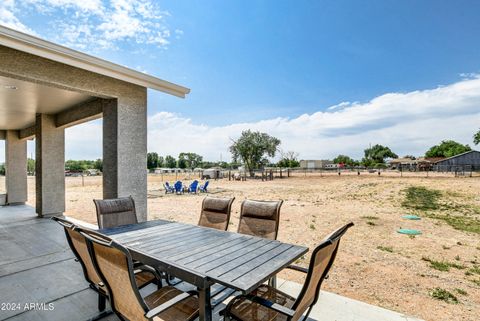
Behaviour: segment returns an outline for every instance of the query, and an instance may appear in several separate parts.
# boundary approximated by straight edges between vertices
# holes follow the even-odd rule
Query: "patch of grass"
[[[310,224],[309,228],[312,230],[315,230],[316,228],[314,224]]]
[[[393,249],[392,247],[384,246],[377,246],[377,249],[388,252],[393,253]]]
[[[452,248],[444,245],[442,245],[442,248],[445,250],[451,249]]]
[[[449,225],[453,227],[454,229],[469,232],[480,234],[480,219],[473,217],[462,216],[444,215],[428,214],[427,217],[444,221]]]
[[[455,290],[458,294],[462,295],[467,296],[468,294],[465,290],[458,288],[455,289]]]
[[[406,208],[418,210],[436,210],[440,208],[439,201],[442,194],[440,191],[426,188],[421,186],[410,186],[404,191],[406,192],[404,201],[402,202],[402,206]]]
[[[371,226],[376,226],[376,223],[372,221],[368,221],[365,223]]]
[[[480,266],[475,266],[471,268],[467,271],[471,273],[470,275],[473,274],[479,274],[480,276]]]
[[[373,220],[377,220],[380,218],[376,216],[361,216],[362,219]]]
[[[478,286],[480,286],[480,279],[472,279],[474,280],[470,280]]]
[[[440,288],[437,287],[430,292],[430,296],[435,299],[447,302],[448,303],[458,304],[458,300],[456,296],[447,290]]]
[[[453,263],[445,261],[439,261],[433,260],[427,257],[422,257],[422,260],[430,263],[430,267],[434,269],[439,271],[446,272],[450,271],[450,268],[463,269],[465,269],[465,267],[466,266],[455,263]]]

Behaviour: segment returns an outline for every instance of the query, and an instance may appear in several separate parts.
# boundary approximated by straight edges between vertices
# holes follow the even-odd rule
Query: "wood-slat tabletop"
[[[180,223],[161,220],[155,220],[141,223],[100,230],[100,232],[108,235],[131,251],[134,257],[140,258],[145,257],[157,262],[159,266],[166,265],[190,274],[197,278],[202,278],[210,282],[216,282],[246,293],[250,292],[260,284],[307,252],[308,248],[267,239]]]

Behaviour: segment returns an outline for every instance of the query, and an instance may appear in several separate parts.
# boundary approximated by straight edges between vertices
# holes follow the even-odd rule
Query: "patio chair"
[[[243,200],[241,207],[240,220],[238,229],[238,233],[256,236],[269,239],[276,240],[278,232],[280,216],[280,209],[284,200],[276,201]]]
[[[128,197],[113,199],[93,200],[96,206],[97,218],[98,225],[100,229],[106,228],[110,228],[130,224],[135,224],[139,222],[136,215],[135,204],[134,199],[130,196]]]
[[[128,250],[118,243],[95,232],[83,230],[81,232],[87,240],[87,244],[96,270],[106,286],[110,295],[110,301],[112,309],[121,320],[136,320],[189,321],[198,317],[199,313],[199,304],[196,292],[192,291],[188,292],[184,292],[168,285],[142,298],[134,278],[132,257]]]
[[[198,224],[200,226],[212,228],[224,231],[228,230],[229,220],[230,222],[231,207],[235,197],[229,198],[220,198],[207,196],[203,199],[201,212]]]
[[[177,181],[174,185],[176,195],[177,194],[182,194],[184,193],[183,186],[182,182],[181,181]]]
[[[69,221],[59,217],[51,218],[64,227],[65,234],[68,244],[76,259],[80,263],[85,278],[89,285],[89,287],[98,293],[98,308],[101,313],[94,319],[101,318],[112,311],[105,311],[106,303],[106,299],[108,296],[108,292],[95,269],[87,247],[87,242],[84,236],[80,234],[80,228]],[[147,266],[140,266],[136,268],[135,275],[135,281],[138,287],[142,288],[151,283],[155,283],[161,287],[161,279],[158,275],[155,270]]]
[[[165,194],[172,193],[172,195],[175,191],[175,188],[171,186],[170,185],[168,182],[165,182],[163,185],[165,190]]]
[[[194,180],[189,186],[188,189],[188,193],[195,193],[196,195],[198,188],[198,182],[199,184],[198,180]]]
[[[204,193],[208,193],[208,190],[207,190],[209,183],[209,181],[207,180],[204,185],[200,185],[199,190],[199,191]]]
[[[319,297],[320,289],[323,281],[327,276],[336,256],[341,237],[354,223],[350,223],[335,231],[324,239],[313,251],[308,269],[295,266],[287,267],[294,270],[306,273],[306,279],[301,291],[297,298],[291,296],[265,284],[261,285],[250,294],[238,296],[231,300],[224,311],[221,313],[225,315],[225,321],[233,320],[242,321],[271,321],[278,320],[287,321],[308,320],[308,316]],[[306,312],[305,316],[302,315]]]

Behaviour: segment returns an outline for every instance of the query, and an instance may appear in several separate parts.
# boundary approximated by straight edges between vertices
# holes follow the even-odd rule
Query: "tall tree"
[[[475,133],[473,137],[474,141],[475,146],[476,145],[480,144],[480,128],[476,134]]]
[[[281,156],[281,160],[277,163],[277,166],[282,167],[286,167],[291,168],[298,167],[301,165],[300,164],[298,160],[298,153],[297,153],[293,151],[288,151],[286,152],[280,151]]]
[[[202,163],[203,159],[203,157],[195,153],[190,152],[186,153],[183,152],[179,154],[179,162],[181,158],[182,159],[185,161],[185,168],[188,168],[193,169],[197,167]]]
[[[276,153],[277,149],[281,142],[280,140],[265,133],[257,132],[259,131],[253,132],[251,130],[243,131],[239,139],[233,142],[229,149],[232,154],[234,161],[242,160],[248,170],[249,170],[250,176],[254,176],[254,169],[261,167],[265,160],[265,157],[274,157]]]
[[[341,155],[339,155],[333,159],[333,163],[338,164],[343,164],[349,166],[353,166],[359,163],[350,157],[349,156],[340,154]]]
[[[180,153],[178,159],[177,163],[177,167],[183,169],[187,168],[187,161],[185,157],[184,153]]]
[[[35,172],[35,160],[31,158],[28,158],[27,161],[27,173],[32,174],[32,176]]]
[[[425,154],[426,157],[451,157],[471,150],[470,145],[464,145],[455,141],[451,140],[442,141],[439,145],[432,146]]]
[[[176,167],[176,163],[177,163],[175,158],[170,155],[167,155],[165,158],[165,167],[170,168],[174,168]]]
[[[157,153],[155,152],[150,152],[152,153],[147,153],[147,168],[150,169],[154,169],[158,167],[158,157],[159,157]]]
[[[374,164],[381,164],[385,163],[385,159],[390,158],[398,158],[398,155],[391,151],[390,147],[383,146],[379,144],[377,144],[364,150],[364,159],[361,161],[367,166]]]
[[[100,171],[103,171],[103,161],[102,159],[98,159],[94,162],[93,166],[95,170],[96,169]]]
[[[165,166],[165,162],[164,157],[160,156],[158,158],[158,167],[163,167]]]

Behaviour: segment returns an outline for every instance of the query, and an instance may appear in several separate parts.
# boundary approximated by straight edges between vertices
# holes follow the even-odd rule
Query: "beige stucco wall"
[[[17,79],[33,82],[88,94],[92,96],[115,99],[104,108],[104,166],[106,170],[103,177],[104,197],[118,197],[132,195],[136,203],[139,221],[146,220],[147,216],[147,174],[146,170],[147,134],[147,92],[146,88],[53,61],[2,46],[0,46],[0,75]],[[41,192],[37,190],[37,197],[41,197]],[[49,202],[47,198],[42,202]]]

